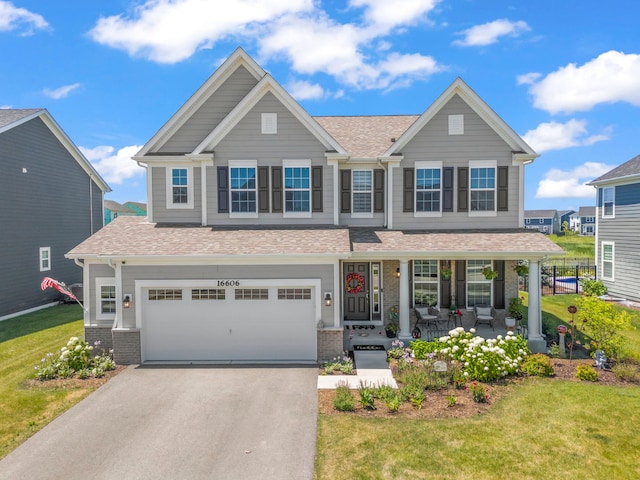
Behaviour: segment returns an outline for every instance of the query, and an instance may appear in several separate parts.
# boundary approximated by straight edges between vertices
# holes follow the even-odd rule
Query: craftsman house
[[[73,247],[103,227],[102,207],[104,193],[110,191],[109,187],[48,112],[44,109],[0,109],[0,163],[3,172],[0,176],[0,292],[0,320],[13,317],[58,303],[64,297],[55,289],[41,290],[40,285],[44,276],[52,277],[69,285],[82,281],[82,271],[64,255]]]
[[[636,156],[589,183],[597,188],[596,227],[596,262],[598,269],[598,276],[603,282],[612,296],[640,302],[640,284],[637,277],[640,266],[640,251],[638,247],[638,232],[640,232],[640,156]]]
[[[556,234],[560,233],[561,225],[559,214],[557,210],[550,209],[548,210],[525,210],[524,216],[525,220],[524,226],[528,229],[535,229],[546,234]]]
[[[484,302],[503,312],[510,298],[518,295],[516,261],[529,260],[529,276],[539,279],[539,262],[545,255],[562,252],[540,232],[524,230],[523,190],[524,168],[538,156],[462,79],[456,79],[421,115],[311,117],[278,82],[241,49],[237,49],[146,144],[133,159],[147,168],[148,218],[122,216],[67,254],[84,265],[86,337],[113,345],[117,362],[188,361],[257,361],[314,362],[343,351],[345,325],[383,325],[392,306],[399,309],[400,337],[408,339],[416,305],[469,308]],[[529,341],[537,349],[545,348],[540,326],[539,281],[530,281]]]

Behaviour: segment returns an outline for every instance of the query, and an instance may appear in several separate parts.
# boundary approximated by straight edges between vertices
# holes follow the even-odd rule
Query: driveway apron
[[[164,366],[160,367],[129,367],[28,440],[0,462],[0,479],[83,479],[190,479],[312,479],[314,466],[317,408],[317,368],[301,366],[266,367]]]

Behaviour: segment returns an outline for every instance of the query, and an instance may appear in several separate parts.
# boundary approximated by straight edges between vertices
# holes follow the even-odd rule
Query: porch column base
[[[537,338],[529,338],[527,342],[529,348],[532,353],[547,353],[547,344],[545,339],[541,337]]]
[[[416,340],[411,336],[406,336],[398,334],[398,339],[404,343],[404,348],[408,348],[409,346],[409,342]]]

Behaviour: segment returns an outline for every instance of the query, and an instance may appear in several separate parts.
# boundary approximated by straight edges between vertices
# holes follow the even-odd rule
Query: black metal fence
[[[542,295],[576,294],[581,292],[580,279],[585,278],[597,279],[597,270],[595,265],[578,264],[574,265],[543,264],[541,267],[541,291]],[[528,277],[520,277],[520,283],[519,288],[524,291],[528,291]]]

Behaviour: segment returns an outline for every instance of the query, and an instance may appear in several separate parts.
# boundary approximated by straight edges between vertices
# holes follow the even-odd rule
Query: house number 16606
[[[220,280],[217,282],[217,286],[222,287],[233,287],[241,285],[239,280]]]

